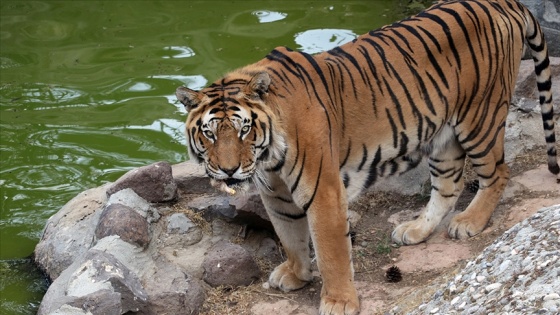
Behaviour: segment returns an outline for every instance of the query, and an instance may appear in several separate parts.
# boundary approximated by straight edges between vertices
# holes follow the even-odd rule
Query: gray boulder
[[[220,241],[213,246],[206,256],[203,263],[204,273],[203,279],[213,287],[223,285],[236,287],[249,285],[260,278],[261,273],[260,269],[251,255],[248,251],[239,245],[231,243],[227,241]]]
[[[139,214],[131,208],[120,204],[111,204],[104,209],[101,215],[95,231],[95,235],[97,239],[101,239],[107,236],[114,235],[120,236],[123,240],[144,248],[148,245],[150,238],[147,221]]]
[[[520,0],[532,13],[540,23],[548,43],[549,53],[551,56],[560,57],[560,0]]]
[[[144,218],[150,223],[156,222],[159,220],[160,216],[157,209],[149,203],[143,198],[138,195],[135,191],[130,188],[125,188],[111,195],[108,200],[106,206],[114,204],[120,204],[129,207],[134,210]]]
[[[153,164],[135,169],[128,172],[120,178],[107,189],[107,195],[109,196],[125,188],[130,188],[135,191],[138,195],[150,202],[164,202],[173,200],[177,198],[177,185],[172,175],[172,169],[170,164],[166,162],[158,162]]]
[[[137,276],[111,254],[93,249],[90,249],[82,258],[77,260],[60,275],[52,284],[44,297],[37,315],[50,314],[59,310],[65,305],[85,311],[95,315],[108,314],[123,314],[130,311],[138,312],[147,302],[147,295]]]
[[[146,287],[149,298],[147,307],[138,312],[138,314],[198,314],[206,298],[205,290],[200,281],[189,275],[179,268],[166,261],[161,261],[158,265],[157,269],[154,269],[154,273],[144,278],[146,282]]]
[[[538,111],[540,114],[540,110],[537,110],[539,102],[539,98],[536,79],[534,62],[531,60],[523,60],[520,65],[518,77],[516,83],[515,92],[513,101],[522,111],[527,112]],[[552,82],[553,102],[555,113],[560,113],[560,80],[554,78],[560,78],[560,57],[550,57],[550,63],[553,80]]]
[[[103,208],[107,200],[106,192],[107,185],[84,191],[71,200],[64,206],[58,212],[48,219],[40,241],[37,245],[34,252],[34,259],[37,264],[53,281],[79,257],[85,253],[94,243],[94,232]]]

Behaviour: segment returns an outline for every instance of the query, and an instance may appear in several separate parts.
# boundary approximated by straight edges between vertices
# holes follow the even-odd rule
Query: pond
[[[30,258],[47,219],[79,192],[115,180],[128,170],[162,160],[177,163],[187,159],[183,130],[186,113],[173,94],[178,85],[199,89],[228,71],[260,59],[276,46],[286,46],[311,53],[322,51],[351,40],[357,35],[397,20],[424,6],[416,1],[402,0],[244,1],[222,0],[192,1],[17,1],[3,0],[0,5],[0,162],[0,314],[34,314],[48,285],[42,275],[33,265]]]

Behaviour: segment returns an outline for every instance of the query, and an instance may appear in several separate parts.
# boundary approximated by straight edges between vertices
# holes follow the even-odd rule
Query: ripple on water
[[[46,277],[37,270],[30,259],[13,259],[11,260],[0,260],[0,277],[3,281],[0,281],[0,303],[2,306],[2,314],[34,314],[37,312],[42,295],[46,292],[48,285],[48,281]]]
[[[36,41],[57,41],[62,40],[68,38],[73,30],[73,26],[69,24],[58,21],[50,20],[35,20],[33,24],[29,24],[29,25],[21,29],[22,34],[26,35],[30,39]]]
[[[307,53],[312,54],[332,49],[336,47],[351,41],[359,36],[350,30],[340,29],[313,29],[295,34],[295,42],[299,45],[299,49]]]

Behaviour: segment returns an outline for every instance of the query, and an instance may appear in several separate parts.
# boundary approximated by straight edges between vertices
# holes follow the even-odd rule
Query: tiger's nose
[[[237,167],[229,169],[225,168],[219,168],[230,177],[232,177],[239,168],[239,166],[237,166]]]

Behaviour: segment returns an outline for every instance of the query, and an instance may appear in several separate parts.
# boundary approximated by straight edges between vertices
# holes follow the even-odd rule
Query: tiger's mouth
[[[226,179],[216,179],[211,176],[210,184],[215,188],[220,191],[225,192],[231,195],[235,194],[239,191],[244,192],[249,190],[249,179],[251,178],[241,179],[230,178]]]
[[[229,178],[224,180],[223,180],[228,187],[233,188],[236,186],[245,182],[249,180],[247,179],[241,179]]]

